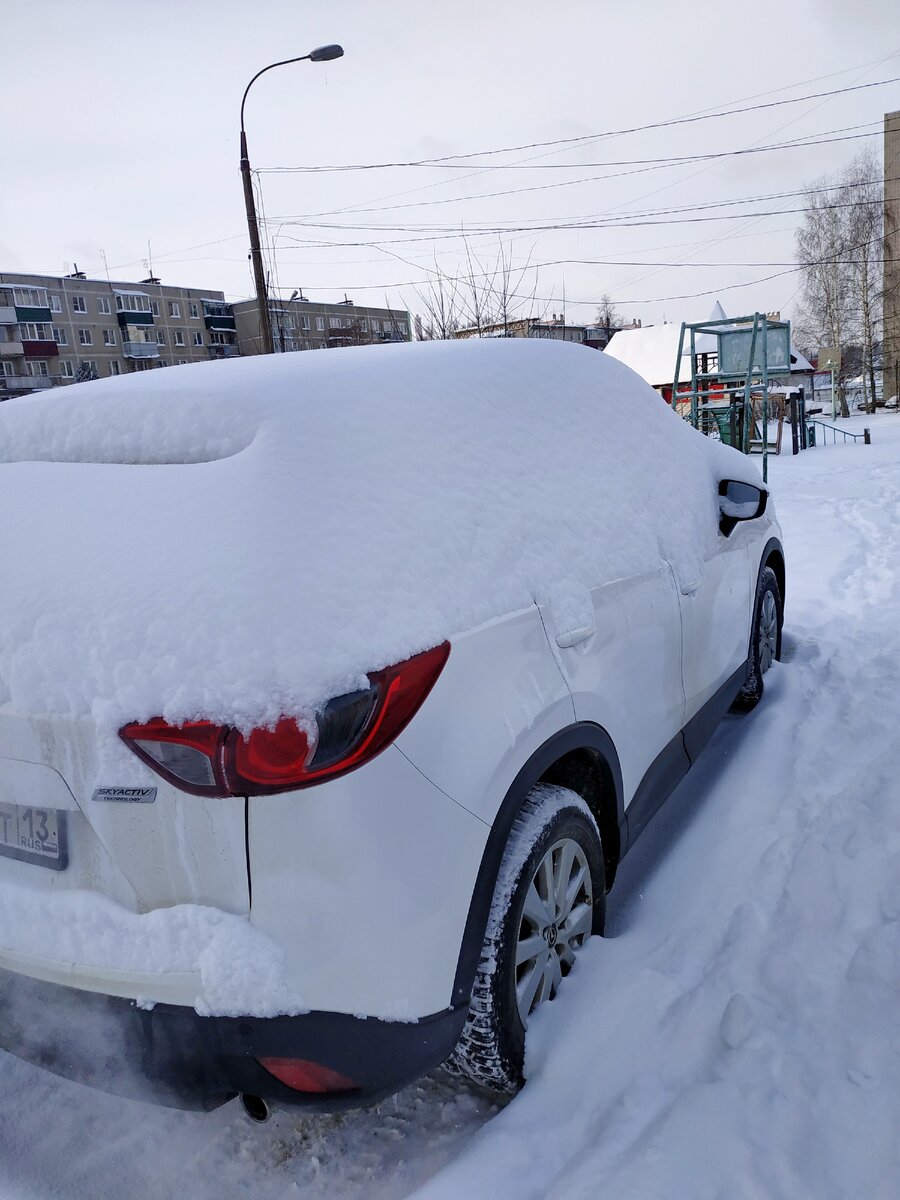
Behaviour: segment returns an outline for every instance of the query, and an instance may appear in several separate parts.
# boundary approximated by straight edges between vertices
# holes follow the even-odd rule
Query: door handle
[[[556,638],[556,643],[559,648],[570,648],[588,639],[596,633],[596,625],[585,626],[561,633]]]

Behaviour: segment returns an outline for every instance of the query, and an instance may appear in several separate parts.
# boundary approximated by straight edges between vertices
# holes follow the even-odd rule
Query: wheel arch
[[[482,857],[464,930],[453,988],[452,1002],[454,1006],[469,1001],[482,948],[495,885],[511,829],[526,797],[537,783],[542,782],[568,787],[583,797],[597,821],[603,843],[607,890],[611,885],[625,839],[624,797],[620,765],[614,745],[607,732],[598,725],[582,721],[562,729],[545,742],[524,764],[507,791],[492,825]]]
[[[783,611],[786,595],[786,572],[784,552],[782,545],[778,538],[772,537],[767,542],[761,557],[760,572],[766,567],[770,567],[775,574],[779,588]]]

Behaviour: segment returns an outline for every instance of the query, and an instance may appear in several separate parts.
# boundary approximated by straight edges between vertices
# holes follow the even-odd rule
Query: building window
[[[44,323],[26,322],[20,326],[23,341],[52,341],[52,330],[50,326]]]
[[[310,320],[309,316],[304,314],[300,318],[300,326],[302,330],[308,331],[310,328]]]
[[[381,321],[373,318],[371,323],[372,327],[372,333],[380,332],[381,326]]]
[[[0,375],[11,377],[15,375],[14,364],[8,360],[0,360]]]
[[[26,362],[27,375],[34,377],[47,377],[49,374],[48,362],[43,360],[30,360]]]
[[[169,364],[166,359],[160,358],[157,363],[157,367],[167,367]]]
[[[87,379],[95,379],[99,377],[97,368],[97,364],[95,360],[81,360],[79,370],[83,377]]]
[[[74,368],[73,363],[69,360],[62,360],[60,363],[61,377],[70,379],[74,378]]]
[[[154,317],[159,317],[160,311],[159,302],[155,300],[151,300],[150,305],[151,311]]]
[[[183,359],[179,359],[177,365],[188,365],[188,360]]]
[[[360,327],[362,332],[364,333],[368,332],[368,319],[363,318],[360,323]]]
[[[170,318],[180,318],[180,306],[178,302],[172,301],[168,301],[168,314]]]
[[[203,347],[203,336],[201,331],[198,330],[193,332],[193,342],[194,346],[199,347]]]
[[[116,294],[116,303],[117,311],[147,313],[151,313],[151,303],[146,295],[128,293],[128,294]]]
[[[174,332],[174,346],[185,346],[184,333],[182,329],[176,329]]]
[[[164,329],[157,329],[156,332],[156,340],[158,345],[163,346],[167,345],[166,332]]]
[[[190,314],[191,318],[195,319],[199,319],[200,313],[198,304],[195,302],[190,302]]]
[[[105,346],[116,346],[116,337],[115,330],[111,329],[104,329],[103,334],[103,341]]]
[[[122,369],[116,360],[113,358],[109,365],[109,371],[110,375],[121,375]]]
[[[68,346],[67,332],[64,327],[53,327],[53,337],[59,346]]]
[[[324,317],[320,316],[316,316],[316,329],[320,332],[324,331],[325,325],[324,321]]]
[[[107,297],[98,297],[98,312],[102,315],[110,315],[111,310],[109,298]]]
[[[78,330],[79,344],[83,346],[92,346],[92,333],[90,329],[82,328]]]
[[[14,306],[27,307],[42,307],[49,308],[49,304],[46,290],[41,288],[13,287],[14,301]]]
[[[332,329],[341,329],[341,317],[329,317],[329,327]]]
[[[60,297],[59,295],[49,295],[49,306],[52,313],[61,313],[62,311]]]
[[[87,313],[85,297],[80,295],[75,295],[71,297],[72,311],[78,313]]]

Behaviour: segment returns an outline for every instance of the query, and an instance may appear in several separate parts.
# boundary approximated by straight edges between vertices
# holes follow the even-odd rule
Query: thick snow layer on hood
[[[716,480],[726,475],[759,479],[755,465],[693,432],[630,370],[599,352],[552,342],[500,340],[349,349],[196,365],[89,383],[0,405],[0,563],[0,702],[22,713],[94,718],[104,730],[160,713],[171,720],[202,716],[249,726],[306,710],[358,684],[365,672],[404,658],[465,629],[551,596],[568,605],[598,582],[655,568],[663,556],[691,577],[716,537]]]

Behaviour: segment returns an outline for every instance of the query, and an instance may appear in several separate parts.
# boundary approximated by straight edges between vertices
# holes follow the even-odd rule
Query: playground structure
[[[748,453],[762,453],[763,480],[767,479],[768,452],[780,453],[786,405],[789,400],[796,447],[798,428],[803,449],[806,444],[806,421],[797,397],[798,389],[770,385],[770,375],[791,373],[790,321],[772,320],[764,314],[756,313],[749,316],[682,324],[671,403],[696,428]],[[690,383],[686,387],[678,380],[687,337],[689,341]],[[775,439],[770,439],[770,421],[774,417],[777,424]]]

